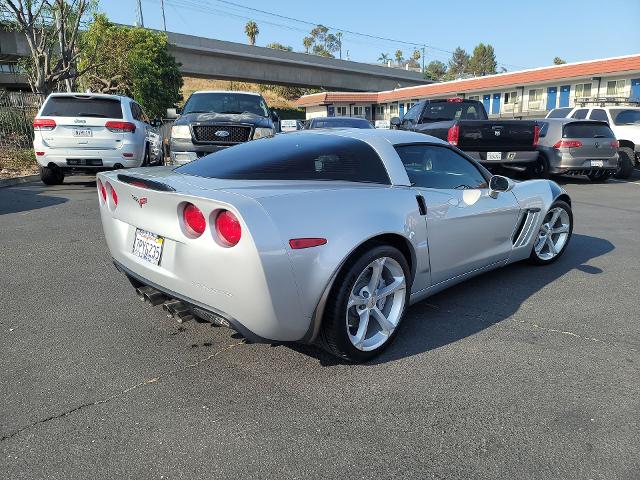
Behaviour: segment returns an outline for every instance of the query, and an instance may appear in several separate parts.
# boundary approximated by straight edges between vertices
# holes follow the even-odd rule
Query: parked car
[[[577,106],[573,108],[566,108],[552,109],[545,118],[559,118],[588,119],[607,122],[621,145],[618,150],[619,158],[619,165],[615,177],[626,179],[632,177],[634,166],[640,167],[640,107],[619,105],[607,106],[586,103],[582,106]],[[605,98],[602,103],[607,103]]]
[[[342,116],[340,117],[318,117],[310,119],[307,122],[306,129],[340,128],[349,128],[370,129],[374,128],[371,122],[363,118],[355,117],[348,117]]]
[[[538,161],[538,153],[536,147],[539,129],[535,121],[509,120],[489,120],[483,104],[478,101],[459,98],[421,100],[409,109],[402,119],[395,117],[391,119],[391,124],[397,129],[413,131],[431,135],[446,141],[456,146],[487,167],[505,167],[521,171],[527,170],[532,177],[548,178],[549,172],[544,170],[544,163]]]
[[[61,184],[66,175],[78,173],[94,173],[104,170],[144,166],[161,162],[162,156],[153,155],[151,145],[155,145],[155,137],[159,120],[150,121],[139,103],[128,97],[103,94],[63,93],[54,93],[49,95],[38,112],[33,122],[34,132],[34,149],[42,181],[48,185]]]
[[[260,94],[250,92],[228,91],[196,91],[189,98],[182,109],[168,109],[167,114],[168,118],[176,118],[171,130],[170,141],[170,163],[180,165],[225,148],[252,140],[273,136],[278,130],[279,119],[276,113],[269,109],[266,102]]]
[[[617,171],[618,165],[618,153],[619,143],[609,125],[605,122],[586,120],[577,120],[562,118],[549,118],[540,121],[541,129],[537,147],[540,153],[540,160],[547,163],[546,167],[551,174],[587,175],[591,181],[605,181]]]
[[[549,179],[516,183],[506,177],[494,176],[458,149],[435,137],[409,132],[374,129],[345,129],[294,132],[224,150],[177,168],[144,169],[99,174],[99,208],[107,243],[116,267],[127,276],[141,297],[181,318],[198,317],[233,328],[252,341],[319,343],[336,356],[353,361],[364,361],[381,352],[395,338],[407,306],[477,274],[524,259],[543,266],[557,260],[566,249],[574,227],[570,199],[565,191]]]

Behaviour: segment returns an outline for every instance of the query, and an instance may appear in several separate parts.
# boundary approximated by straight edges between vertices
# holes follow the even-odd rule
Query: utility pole
[[[161,6],[163,25],[165,33],[167,31],[166,24],[165,13],[164,4],[164,0],[161,0]]]
[[[425,57],[426,51],[425,46],[422,46],[421,51],[422,49],[422,57],[422,73],[426,72],[425,71]]]
[[[337,35],[338,40],[339,50],[339,58],[342,59],[342,32],[337,32],[336,37]]]
[[[137,0],[137,6],[136,10],[137,22],[139,26],[144,27],[143,13],[142,10],[141,0]]]

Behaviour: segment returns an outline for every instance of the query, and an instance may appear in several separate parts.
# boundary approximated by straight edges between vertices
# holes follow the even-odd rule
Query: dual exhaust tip
[[[169,298],[163,293],[149,286],[137,287],[136,292],[140,300],[155,306],[162,304],[163,310],[166,310],[168,318],[175,318],[180,323],[188,321],[194,318],[192,314],[191,309],[188,305],[179,300]]]

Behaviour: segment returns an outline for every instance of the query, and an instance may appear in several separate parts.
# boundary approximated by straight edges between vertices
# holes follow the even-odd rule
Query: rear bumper
[[[535,162],[538,158],[538,151],[502,151],[500,160],[487,160],[487,152],[481,152],[465,151],[465,153],[481,163],[490,165],[509,164],[519,164]]]
[[[124,158],[120,150],[95,150],[85,151],[58,149],[54,150],[36,148],[36,159],[38,164],[44,167],[54,165],[62,169],[92,171],[100,171],[110,169],[114,169],[117,165],[126,168],[133,168],[141,166],[143,159],[133,158]]]
[[[575,158],[570,155],[569,155],[556,150],[545,153],[548,159],[551,173],[556,174],[566,174],[564,173],[583,174],[604,170],[609,171],[613,171],[617,170],[618,164],[618,155],[607,158],[587,158],[581,157]],[[602,165],[592,165],[591,161],[602,161]]]

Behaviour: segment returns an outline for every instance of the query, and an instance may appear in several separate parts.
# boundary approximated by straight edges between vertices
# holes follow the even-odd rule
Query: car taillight
[[[112,200],[114,208],[116,205],[117,207],[118,202],[118,198],[117,194],[115,190],[111,184],[108,184],[111,195]]]
[[[230,247],[235,245],[240,241],[242,232],[240,223],[237,218],[232,212],[223,209],[217,216],[215,222],[216,232],[225,245],[230,246]]]
[[[289,244],[292,249],[302,249],[309,248],[326,244],[327,240],[324,238],[298,238],[296,239],[290,239]]]
[[[107,195],[106,188],[104,184],[99,180],[97,180],[97,186],[101,196],[104,202],[105,201],[106,203]]]
[[[53,119],[49,119],[35,118],[33,122],[33,126],[34,130],[41,131],[48,131],[52,130],[56,128],[56,123]]]
[[[459,135],[459,127],[458,125],[454,125],[448,130],[447,139],[448,143],[452,145],[456,146],[458,145]]]
[[[620,144],[618,140],[615,140],[611,142],[611,147],[616,148],[614,149],[618,149],[620,146]]]
[[[458,103],[463,102],[464,99],[460,97],[455,97],[451,98],[447,98],[446,100],[447,102]]]
[[[185,207],[183,211],[183,219],[188,232],[194,237],[198,237],[204,233],[206,226],[206,221],[204,216],[200,210],[194,205],[189,203]]]
[[[136,129],[136,125],[130,122],[120,121],[106,121],[105,127],[112,132],[117,133],[134,133]]]
[[[533,145],[536,146],[537,146],[539,140],[540,134],[540,126],[536,124],[534,127],[534,136]]]
[[[554,144],[553,148],[557,149],[564,148],[578,148],[582,147],[583,143],[577,140],[560,140]]]

